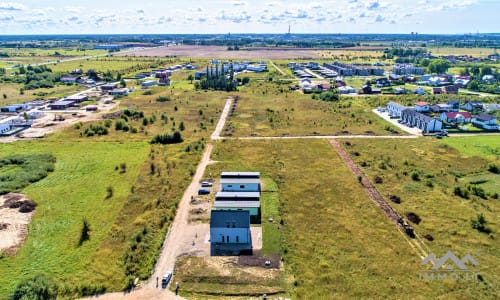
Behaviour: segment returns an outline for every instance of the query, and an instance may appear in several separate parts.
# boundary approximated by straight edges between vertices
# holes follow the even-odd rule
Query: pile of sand
[[[23,242],[26,237],[28,232],[27,228],[33,214],[35,205],[22,194],[12,193],[0,196],[0,251],[7,254],[15,254]],[[33,209],[26,209],[26,207],[32,207]]]

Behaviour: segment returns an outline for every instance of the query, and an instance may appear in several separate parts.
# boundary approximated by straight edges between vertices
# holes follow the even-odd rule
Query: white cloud
[[[5,2],[0,2],[0,10],[16,11],[25,10],[26,8],[26,6],[22,4],[17,3]]]

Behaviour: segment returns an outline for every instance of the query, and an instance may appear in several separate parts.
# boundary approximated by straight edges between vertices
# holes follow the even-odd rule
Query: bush
[[[50,278],[43,274],[40,274],[30,278],[22,281],[15,289],[11,299],[16,300],[25,300],[32,299],[43,300],[56,299],[57,295],[58,288],[56,283]]]
[[[495,174],[499,174],[500,172],[500,168],[494,163],[492,163],[488,165],[488,171]]]
[[[401,203],[401,198],[399,196],[395,195],[390,195],[389,198],[392,202],[399,204]]]
[[[477,230],[481,232],[489,233],[490,231],[486,226],[486,225],[488,222],[482,213],[479,213],[476,218],[477,219],[471,219],[471,224],[472,228]]]
[[[79,240],[78,246],[81,246],[84,242],[89,240],[90,238],[89,232],[91,231],[88,221],[85,219],[84,218],[83,222]]]
[[[454,195],[458,196],[464,199],[469,199],[469,191],[468,193],[467,189],[463,189],[457,186],[454,189]]]
[[[12,155],[0,159],[0,168],[4,166],[15,165],[19,167],[20,169],[16,171],[1,175],[0,176],[0,195],[12,192],[18,191],[32,183],[36,182],[47,176],[49,172],[53,172],[55,165],[55,157],[49,154],[32,154],[28,155]]]
[[[410,212],[406,214],[406,217],[412,222],[416,224],[419,224],[421,222],[421,218],[416,214],[412,212]]]
[[[383,183],[383,179],[381,177],[377,176],[374,177],[374,181],[376,184],[380,184]]]
[[[156,98],[156,101],[159,102],[164,102],[171,101],[171,99],[169,97],[165,96],[160,96]]]
[[[411,176],[412,180],[417,181],[419,181],[420,180],[419,173],[415,171],[411,173]]]

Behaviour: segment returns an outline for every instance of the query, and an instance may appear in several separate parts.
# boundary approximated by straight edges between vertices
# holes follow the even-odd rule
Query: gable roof
[[[245,211],[215,210],[211,210],[210,228],[226,228],[229,222],[232,228],[250,228],[250,218],[249,211]],[[232,227],[233,223],[235,227]]]
[[[418,102],[414,104],[417,106],[424,106],[429,105],[429,103],[421,101],[422,102]]]
[[[471,114],[468,112],[445,112],[446,117],[449,119],[455,119],[460,115],[462,115],[465,119],[469,119],[471,118]]]
[[[486,114],[480,114],[474,117],[478,120],[484,121],[488,121],[496,119],[496,117],[492,115]]]

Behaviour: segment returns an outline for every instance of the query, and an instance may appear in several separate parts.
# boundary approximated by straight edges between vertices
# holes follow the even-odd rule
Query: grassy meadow
[[[234,115],[228,119],[227,124],[231,124],[232,129],[225,132],[235,137],[250,136],[323,135],[350,134],[367,134],[386,135],[395,132],[402,133],[398,129],[381,119],[371,111],[372,107],[365,98],[346,98],[342,97],[340,101],[334,102],[328,102],[312,99],[312,95],[305,95],[299,91],[288,91],[288,84],[282,84],[278,82],[256,81],[251,81],[249,86],[240,89],[239,100]]]
[[[14,257],[7,256],[0,259],[0,268],[4,274],[0,279],[0,299],[5,299],[22,279],[29,278],[38,273],[45,273],[61,281],[79,286],[89,285],[94,276],[90,276],[89,268],[95,264],[94,254],[108,234],[122,207],[125,203],[131,187],[139,174],[140,167],[148,155],[149,145],[143,142],[117,143],[105,143],[87,142],[83,143],[63,142],[18,142],[14,144],[0,144],[2,156],[12,154],[50,153],[56,157],[55,171],[44,179],[25,188],[23,192],[31,199],[39,204],[29,227],[29,234],[25,243]],[[90,240],[78,246],[83,219],[90,224]],[[106,270],[112,273],[120,274],[120,262],[103,259],[106,265],[101,265],[102,271]],[[114,169],[122,163],[126,164],[127,171],[122,173]],[[112,187],[113,195],[106,200],[107,187]]]
[[[371,141],[351,140],[344,147],[372,180],[377,176],[382,179],[382,183],[375,186],[399,214],[414,213],[421,218],[420,224],[412,224],[418,234],[431,236],[434,240],[425,242],[436,256],[441,256],[449,250],[461,257],[468,253],[477,257],[481,266],[479,270],[482,277],[481,282],[459,285],[462,283],[446,283],[451,296],[455,298],[494,298],[500,272],[498,265],[499,254],[497,250],[500,246],[497,240],[499,207],[498,202],[498,186],[500,182],[499,176],[488,171],[488,164],[494,162],[498,163],[498,156],[494,158],[490,153],[474,150],[473,154],[465,155],[448,144],[460,144],[474,141],[473,137],[465,139],[459,138],[448,138],[443,142],[432,139],[404,140],[375,140]],[[476,219],[478,214],[483,214],[488,222],[484,233],[472,228],[470,219]],[[482,142],[491,141],[493,148],[497,144],[496,137],[481,137]],[[391,194],[400,197],[402,203],[398,204],[389,201]],[[474,181],[473,178],[481,178],[483,181]],[[460,196],[457,190],[468,196]]]

